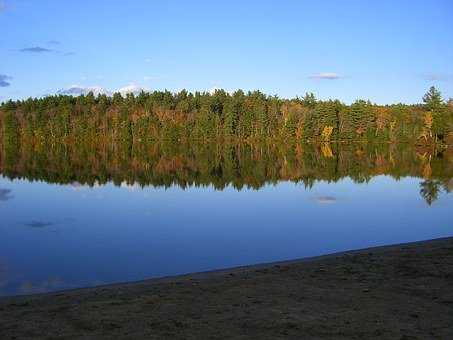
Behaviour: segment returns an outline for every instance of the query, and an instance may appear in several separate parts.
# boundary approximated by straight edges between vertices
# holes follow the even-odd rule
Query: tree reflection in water
[[[397,179],[408,176],[421,178],[420,194],[430,206],[437,198],[440,191],[450,192],[452,187],[453,161],[453,148],[432,146],[428,148],[405,144],[336,143],[300,144],[290,141],[286,144],[264,143],[203,143],[199,142],[187,143],[164,142],[145,144],[134,144],[126,147],[121,144],[93,144],[87,143],[52,145],[20,145],[13,151],[0,147],[0,172],[8,178],[24,178],[62,184],[102,185],[110,181],[117,185],[124,183],[143,186],[168,187],[174,185],[184,188],[191,186],[204,186],[211,185],[219,191],[230,185],[239,190],[244,187],[258,189],[266,184],[288,181],[301,183],[310,188],[317,181],[335,182],[347,177],[358,183],[368,182],[374,176],[387,175]],[[0,199],[11,198],[10,191],[0,191]]]

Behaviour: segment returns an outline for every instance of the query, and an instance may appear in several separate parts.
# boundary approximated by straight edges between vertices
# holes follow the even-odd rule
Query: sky
[[[351,1],[255,0],[245,1],[156,1],[136,0],[126,1],[88,0],[70,1],[46,0],[0,0],[0,101],[53,94],[71,87],[100,87],[112,91],[128,86],[157,90],[164,89],[176,91],[181,89],[207,91],[214,88],[256,90],[285,97],[299,96],[311,91],[320,99],[337,98],[347,103],[362,98],[381,104],[402,102],[417,103],[432,84],[440,89],[445,98],[453,97],[453,0]]]

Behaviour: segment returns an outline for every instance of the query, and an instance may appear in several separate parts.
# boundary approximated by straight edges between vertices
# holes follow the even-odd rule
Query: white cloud
[[[135,95],[139,95],[142,91],[145,92],[149,92],[151,91],[147,88],[134,83],[130,84],[115,90],[111,91],[104,88],[100,86],[94,86],[72,85],[70,87],[61,89],[55,92],[56,94],[63,95],[68,95],[75,96],[86,95],[91,92],[96,96],[102,94],[110,96],[114,93],[119,92],[122,96],[126,96],[126,95],[131,93]]]
[[[338,79],[343,78],[343,77],[336,73],[332,72],[322,72],[310,76],[309,78],[313,79],[322,80],[334,80]]]
[[[134,83],[132,83],[119,89],[114,92],[119,92],[120,94],[124,96],[128,94],[132,94],[137,95],[141,93],[142,91],[145,92],[149,92],[149,89],[142,87],[141,86]]]
[[[64,95],[70,95],[74,96],[85,95],[89,93],[89,92],[93,92],[94,95],[105,94],[109,95],[108,94],[110,93],[103,88],[99,86],[89,86],[87,87],[79,85],[73,85],[68,88],[64,89],[57,90],[57,94]]]
[[[222,90],[231,95],[233,95],[235,91],[234,89],[229,89],[217,86],[214,86],[207,90],[207,91],[210,95],[214,95],[216,91]]]

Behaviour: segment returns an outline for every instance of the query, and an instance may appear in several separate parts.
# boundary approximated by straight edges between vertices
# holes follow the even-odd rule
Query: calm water
[[[314,180],[310,184],[286,180],[265,183],[256,189],[234,187],[230,182],[221,191],[210,184],[200,186],[188,185],[184,188],[176,184],[163,186],[111,183],[89,186],[74,182],[70,184],[54,184],[45,181],[35,174],[27,179],[0,177],[0,295],[24,294],[111,283],[137,280],[154,277],[311,256],[365,247],[453,236],[453,195],[449,192],[453,182],[447,178],[442,186],[435,188],[435,199],[426,196],[426,179],[409,176],[396,179],[387,175],[372,176],[365,181],[343,177],[336,180]]]

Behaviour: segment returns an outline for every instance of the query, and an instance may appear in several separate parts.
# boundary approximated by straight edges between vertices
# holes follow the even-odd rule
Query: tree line
[[[439,91],[432,86],[419,105],[398,104],[392,105],[377,105],[365,100],[358,100],[349,106],[337,100],[318,100],[311,92],[301,97],[287,99],[266,95],[259,91],[247,92],[240,90],[230,93],[219,89],[212,93],[202,92],[189,93],[186,89],[176,93],[166,91],[142,92],[138,95],[130,94],[123,96],[117,92],[113,96],[88,94],[74,97],[62,95],[3,102],[0,106],[0,137],[6,145],[14,146],[21,143],[78,143],[82,141],[97,144],[121,143],[127,145],[162,140],[180,141],[185,140],[216,140],[241,141],[288,140],[325,142],[342,141],[410,142],[414,144],[428,144],[432,143],[453,144],[453,101],[444,102]]]

